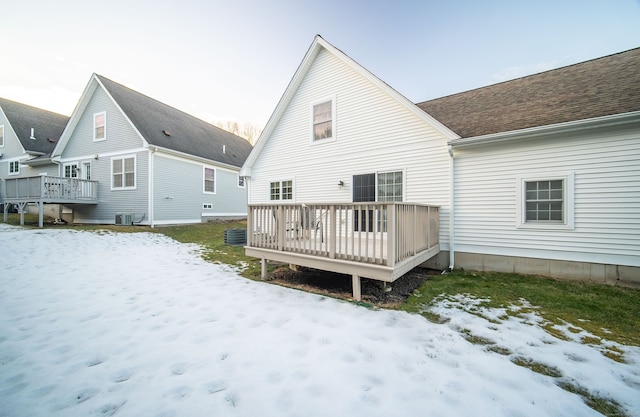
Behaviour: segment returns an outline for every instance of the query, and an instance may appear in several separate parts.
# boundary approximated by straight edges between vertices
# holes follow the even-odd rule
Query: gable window
[[[314,142],[317,141],[335,139],[335,99],[332,98],[312,105],[312,131],[313,129],[312,137]]]
[[[278,181],[270,183],[270,200],[293,200],[293,180],[286,180],[284,181]]]
[[[550,227],[573,228],[573,173],[565,175],[552,176],[545,178],[519,178],[518,183],[519,204],[518,227]]]
[[[204,192],[207,193],[215,193],[216,189],[215,188],[215,169],[206,167],[205,166],[203,175],[204,187]]]
[[[97,141],[106,140],[106,112],[102,112],[94,114],[94,136],[93,140]]]
[[[0,147],[4,147],[4,125],[0,125]]]
[[[129,156],[125,157],[112,159],[112,189],[134,189],[136,186],[136,160],[135,156]]]
[[[19,161],[15,160],[17,161],[10,161],[9,164],[9,175],[16,175],[20,173],[20,165]]]

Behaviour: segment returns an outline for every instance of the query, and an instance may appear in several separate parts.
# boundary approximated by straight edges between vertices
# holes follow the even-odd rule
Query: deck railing
[[[57,202],[64,201],[96,201],[98,194],[98,182],[94,181],[75,178],[47,176],[42,174],[41,176],[14,178],[5,179],[5,201],[9,202],[13,200],[53,201]]]
[[[393,202],[370,203],[302,204],[271,204],[249,205],[247,243],[248,247],[304,254],[332,259],[337,259],[381,265],[392,267],[399,262],[431,248],[439,244],[439,207],[409,203]]]

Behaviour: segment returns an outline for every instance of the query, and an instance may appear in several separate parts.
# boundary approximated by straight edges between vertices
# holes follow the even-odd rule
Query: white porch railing
[[[42,175],[33,177],[9,178],[5,179],[5,202],[21,201],[68,202],[75,202],[82,201],[93,202],[97,201],[98,195],[98,182],[94,181],[75,178],[47,176]]]
[[[439,207],[418,204],[397,202],[373,203],[297,204],[273,204],[249,205],[247,232],[247,247],[308,255],[325,258],[393,267],[400,262],[439,245]]]

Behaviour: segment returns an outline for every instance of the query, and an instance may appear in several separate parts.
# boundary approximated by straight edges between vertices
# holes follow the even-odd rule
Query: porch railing
[[[381,265],[392,267],[402,261],[439,244],[439,207],[418,204],[397,202],[378,202],[374,203],[297,204],[273,204],[249,205],[247,243],[248,247],[304,254],[332,259],[337,259]]]
[[[14,178],[5,179],[5,194],[4,198],[5,202],[24,200],[45,201],[97,201],[98,195],[98,182],[94,181],[75,178],[47,176],[42,174],[41,176]]]

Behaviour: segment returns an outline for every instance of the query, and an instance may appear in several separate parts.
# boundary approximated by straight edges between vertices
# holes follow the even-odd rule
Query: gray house
[[[52,162],[50,156],[68,121],[69,117],[6,99],[0,97],[0,202],[3,202],[6,195],[5,180],[10,179],[14,180],[43,175],[57,175],[59,171],[58,166]],[[50,215],[54,215],[58,207],[52,206]],[[26,204],[22,204],[22,209],[26,209]],[[6,209],[12,204],[7,202]]]
[[[63,205],[62,216],[65,220],[80,223],[161,225],[205,222],[214,218],[241,218],[246,216],[247,201],[244,180],[237,175],[252,147],[248,141],[97,74],[93,74],[65,128],[50,154],[44,156],[42,163],[52,163],[59,167],[55,177],[32,179],[28,196],[15,192],[11,197],[35,203],[57,203]],[[12,189],[25,188],[25,184],[11,184]]]

